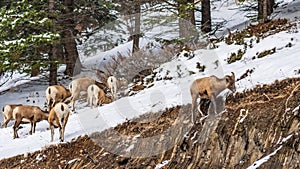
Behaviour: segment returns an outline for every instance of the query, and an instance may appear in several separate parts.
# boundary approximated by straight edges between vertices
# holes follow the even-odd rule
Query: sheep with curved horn
[[[206,77],[198,79],[197,79],[192,83],[190,87],[190,91],[192,99],[192,110],[191,108],[192,114],[192,120],[194,123],[194,113],[195,111],[197,98],[200,96],[200,99],[205,98],[210,99],[211,103],[214,108],[214,112],[216,113],[216,98],[221,92],[227,88],[230,90],[234,92],[236,91],[235,82],[235,76],[233,72],[231,72],[231,76],[227,75],[223,78],[219,78],[215,76]]]
[[[30,135],[33,133],[35,133],[36,123],[37,122],[48,119],[48,112],[41,110],[38,106],[22,105],[24,106],[19,106],[14,109],[13,112],[13,117],[15,120],[15,122],[13,128],[14,134],[14,138],[18,138],[19,137],[17,131],[20,124],[25,120],[26,120],[31,123],[31,129],[29,133]]]

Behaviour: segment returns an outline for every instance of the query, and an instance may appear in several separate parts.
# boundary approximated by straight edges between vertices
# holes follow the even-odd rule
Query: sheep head
[[[226,75],[225,79],[226,77],[226,87],[233,92],[237,91],[236,90],[235,81],[235,75],[232,71],[231,73],[231,77],[230,75]]]

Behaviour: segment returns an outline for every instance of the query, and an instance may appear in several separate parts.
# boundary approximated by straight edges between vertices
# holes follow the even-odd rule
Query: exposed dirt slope
[[[277,151],[269,160],[261,165],[260,168],[300,168],[300,139],[299,135],[300,121],[300,110],[296,109],[300,104],[300,79],[288,79],[269,85],[259,86],[252,90],[246,91],[227,98],[226,105],[227,111],[215,117],[205,119],[197,124],[193,125],[189,122],[190,117],[185,112],[190,112],[190,105],[181,106],[175,107],[163,112],[154,113],[150,113],[134,120],[129,121],[118,126],[100,133],[93,134],[90,138],[86,136],[75,139],[69,143],[51,146],[37,152],[28,154],[27,156],[21,155],[0,161],[1,168],[13,168],[22,166],[22,168],[110,168],[155,168],[156,165],[168,160],[164,168],[246,168],[263,157]],[[173,145],[168,149],[161,153],[154,155],[150,153],[163,147],[168,147],[168,145]],[[154,138],[153,146],[145,144],[142,138]],[[167,134],[175,137],[169,139],[164,131],[170,129],[175,126],[178,130],[172,130]],[[126,141],[121,137],[116,137],[116,132],[126,136]],[[137,154],[145,158],[128,158]],[[134,145],[135,149],[129,150],[127,145]],[[109,152],[121,152],[122,156]],[[241,111],[241,109],[246,109],[248,113]],[[98,145],[104,145],[105,149]]]

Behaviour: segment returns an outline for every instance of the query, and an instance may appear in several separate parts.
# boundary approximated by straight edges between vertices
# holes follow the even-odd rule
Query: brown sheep
[[[64,140],[64,134],[66,125],[69,117],[70,111],[68,107],[65,103],[58,103],[52,108],[49,114],[48,121],[50,126],[51,134],[51,141],[53,141],[54,133],[54,129],[55,127],[59,127],[60,135],[60,141],[63,142]]]
[[[216,114],[216,99],[217,95],[221,93],[223,90],[227,88],[234,92],[236,91],[235,82],[235,76],[233,72],[231,76],[227,75],[224,78],[220,79],[215,76],[206,77],[198,79],[197,79],[191,84],[190,91],[192,98],[192,110],[191,108],[192,114],[192,121],[194,121],[194,113],[195,111],[197,98],[200,96],[200,99],[205,98],[210,99],[211,102],[214,107],[214,111]]]
[[[93,84],[96,84],[98,87],[103,89],[106,90],[108,89],[107,85],[104,83],[98,82],[95,80],[91,78],[86,77],[84,78],[79,78],[74,80],[69,84],[69,88],[72,94],[71,97],[71,102],[70,100],[73,112],[75,110],[74,103],[75,105],[75,101],[78,97],[81,91],[83,91],[87,92],[88,87]]]
[[[19,137],[17,131],[18,128],[22,121],[26,119],[26,120],[30,121],[31,125],[31,129],[29,133],[30,135],[33,133],[35,133],[36,122],[42,121],[43,120],[47,120],[49,114],[45,111],[42,110],[37,106],[22,105],[17,107],[13,110],[13,117],[15,120],[14,127],[13,125],[14,134],[14,138],[18,138]]]
[[[88,105],[92,108],[98,106],[98,105],[107,104],[112,102],[112,98],[111,98],[107,96],[106,95],[104,91],[96,85],[90,85],[87,90],[88,95],[87,98]]]
[[[108,87],[110,90],[112,96],[112,100],[116,100],[117,92],[117,86],[118,80],[115,78],[117,77],[111,76],[109,78],[108,76],[107,83]]]
[[[13,117],[13,111],[17,106],[21,106],[23,104],[10,104],[12,105],[7,105],[3,107],[2,112],[4,119],[3,127],[6,128],[8,123]],[[23,121],[25,123],[30,121],[25,121],[27,120]]]
[[[68,98],[71,96],[71,92],[63,86],[57,85],[51,85],[53,86],[49,86],[46,90],[46,95],[47,111],[49,111],[59,102],[63,102]]]

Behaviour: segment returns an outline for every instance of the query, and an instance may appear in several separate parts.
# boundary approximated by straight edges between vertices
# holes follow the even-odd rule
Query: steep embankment
[[[251,90],[228,97],[226,103],[227,112],[213,118],[208,118],[193,126],[186,122],[190,118],[183,113],[190,111],[190,105],[172,108],[164,112],[160,112],[156,114],[150,113],[139,118],[122,124],[116,127],[100,133],[96,133],[90,138],[86,136],[78,138],[68,143],[47,147],[43,150],[25,155],[21,155],[6,159],[0,161],[1,168],[11,168],[19,166],[26,168],[44,167],[57,168],[57,166],[65,168],[154,168],[159,164],[163,163],[165,168],[246,168],[252,165],[256,167],[260,165],[260,168],[300,168],[300,140],[299,134],[300,114],[299,110],[300,102],[300,78],[295,79],[288,79],[269,85],[259,86]],[[157,139],[154,145],[145,149],[145,142],[138,138],[151,138]],[[178,130],[173,130],[168,134],[173,136],[172,140],[164,140],[169,138],[163,132],[177,125],[182,124]],[[176,144],[160,154],[152,155],[150,153],[168,146],[167,144]],[[116,131],[127,137],[126,142],[120,138],[115,136]],[[107,152],[107,148],[113,152],[126,152],[120,155]],[[136,154],[139,154],[142,158],[128,158]],[[135,147],[135,149],[128,149],[128,145]],[[100,147],[97,145],[105,145],[106,149]],[[247,111],[240,111],[243,109]]]

